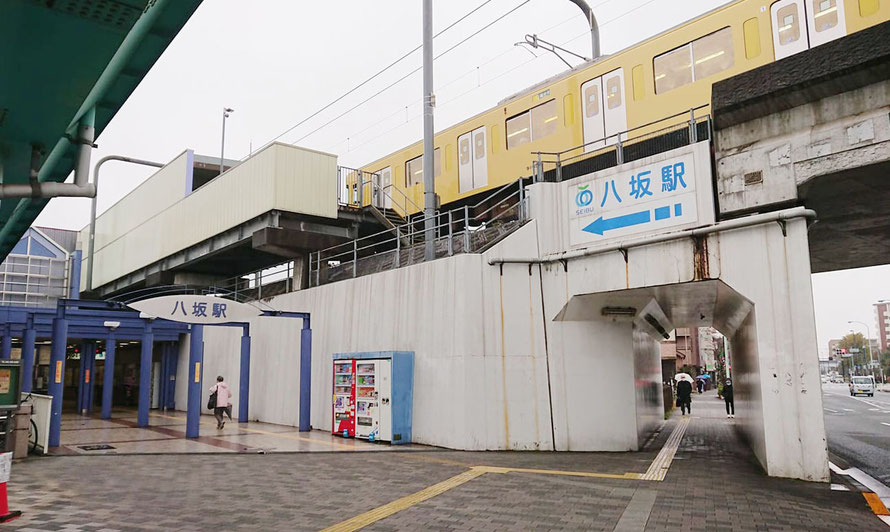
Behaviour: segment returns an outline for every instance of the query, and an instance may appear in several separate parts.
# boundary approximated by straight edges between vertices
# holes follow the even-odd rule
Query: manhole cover
[[[106,450],[115,449],[115,447],[107,444],[97,444],[95,445],[89,445],[77,446],[81,449],[88,451]]]

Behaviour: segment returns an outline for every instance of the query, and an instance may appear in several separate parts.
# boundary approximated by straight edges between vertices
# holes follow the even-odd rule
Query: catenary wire
[[[282,133],[270,140],[264,145],[267,145],[279,139],[314,117],[323,112],[381,75],[422,48],[421,44],[405,54],[374,74],[354,87],[299,122]],[[445,28],[434,35],[434,38],[443,34],[478,11],[493,0],[485,0],[483,3],[473,9]]]

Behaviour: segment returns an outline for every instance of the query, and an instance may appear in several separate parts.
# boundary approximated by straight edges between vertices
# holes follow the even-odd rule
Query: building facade
[[[0,265],[0,305],[31,306],[39,307],[55,305],[58,299],[78,296],[79,284],[80,253],[77,249],[77,232],[59,229],[32,227],[24,234],[4,261]]]
[[[890,301],[880,301],[874,304],[876,324],[877,336],[881,353],[890,350]]]

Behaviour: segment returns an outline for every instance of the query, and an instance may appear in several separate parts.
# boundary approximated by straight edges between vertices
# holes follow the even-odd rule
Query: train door
[[[459,181],[459,193],[470,192],[473,188],[473,165],[472,142],[472,131],[458,137]]]
[[[581,86],[582,101],[583,131],[585,147],[585,152],[594,151],[605,146],[605,126],[602,99],[602,78],[599,77],[588,81]]]
[[[843,2],[836,0],[781,0],[771,5],[771,18],[776,61],[846,35],[846,28]]]
[[[384,196],[382,186],[382,177],[380,172],[372,174],[372,184],[371,188],[372,192],[372,205],[379,208],[383,208],[384,204],[383,200]]]
[[[485,130],[484,126],[458,137],[458,154],[459,190],[461,194],[488,185],[487,168],[487,143]]]
[[[615,144],[618,140],[618,134],[622,134],[621,140],[626,140],[628,134],[624,133],[627,129],[627,115],[623,69],[619,69],[604,75],[602,84],[604,95],[604,113],[605,131],[607,138],[607,144]]]
[[[392,200],[394,192],[392,185],[392,176],[391,167],[387,167],[380,171],[381,181],[382,189],[381,187],[382,203],[383,207],[387,209],[392,209]]]
[[[472,132],[473,146],[473,188],[475,189],[487,186],[488,182],[487,169],[487,143],[486,139],[485,126],[476,129]]]

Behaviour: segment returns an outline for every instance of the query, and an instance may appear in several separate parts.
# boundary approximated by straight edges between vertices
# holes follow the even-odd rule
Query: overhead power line
[[[318,115],[386,72],[422,48],[422,44],[411,50],[354,87],[321,108],[311,114],[269,141],[266,145],[277,140]],[[434,35],[434,38],[443,34],[474,14],[493,0],[486,0],[481,4],[473,9],[445,28]]]
[[[321,125],[315,129],[290,143],[294,145],[340,119],[347,114],[362,106],[371,100],[422,70],[422,66],[413,70],[396,81],[381,89],[366,99]],[[524,0],[522,3],[515,7],[449,48],[443,52],[435,56],[433,60],[437,60],[508,16],[532,0]],[[333,102],[324,108],[327,108],[337,102]],[[301,124],[299,124],[287,131],[289,132]],[[319,113],[317,112],[312,115],[313,117]],[[357,87],[349,92],[352,92],[359,87]],[[303,124],[308,118],[300,123]],[[278,139],[285,134],[281,134]]]

